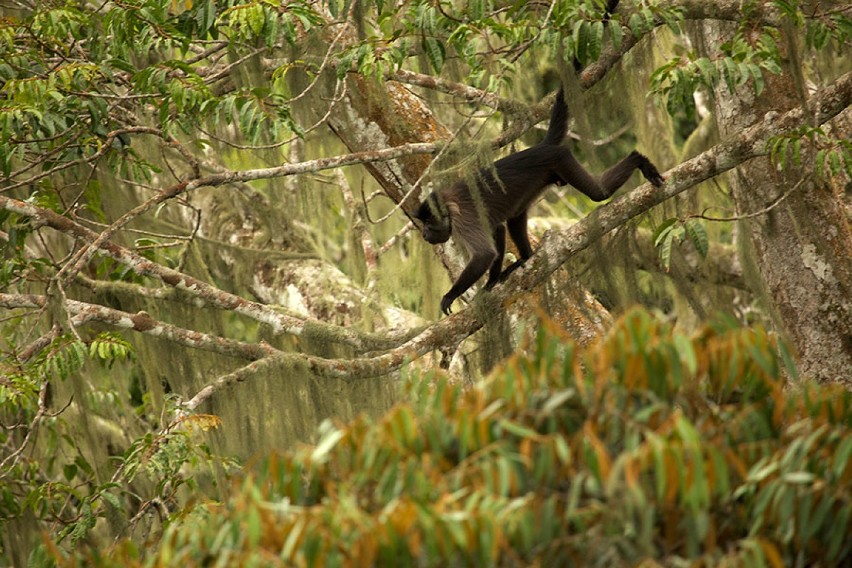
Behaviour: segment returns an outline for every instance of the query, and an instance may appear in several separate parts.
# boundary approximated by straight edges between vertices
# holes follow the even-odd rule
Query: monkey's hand
[[[449,316],[452,312],[451,307],[456,298],[457,297],[448,292],[442,299],[441,304],[441,310],[443,314]]]
[[[640,169],[645,178],[656,187],[661,187],[665,181],[665,180],[654,165],[646,158],[644,162],[639,165]]]

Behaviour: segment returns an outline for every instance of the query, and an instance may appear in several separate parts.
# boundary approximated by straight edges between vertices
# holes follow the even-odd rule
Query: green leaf
[[[105,501],[117,511],[124,511],[124,507],[123,507],[121,502],[117,496],[109,491],[101,491],[100,497]]]
[[[791,484],[811,484],[816,478],[814,473],[806,471],[798,471],[796,472],[790,472],[782,475],[782,480]]]
[[[499,420],[500,427],[510,433],[522,438],[534,438],[538,436],[538,432],[525,426],[513,422],[507,419]]]
[[[444,64],[446,56],[445,48],[442,42],[432,37],[426,37],[423,41],[423,48],[433,68],[436,72],[440,72]]]
[[[246,531],[249,545],[253,548],[257,547],[257,546],[260,541],[262,530],[260,513],[257,508],[253,506],[249,510],[246,516]]]
[[[801,165],[801,152],[802,138],[798,138],[793,141],[793,161],[794,165],[799,166]]]
[[[483,0],[470,0],[468,3],[468,8],[467,12],[471,20],[477,21],[483,19],[485,15],[486,11],[486,2]]]
[[[814,161],[815,173],[818,178],[824,178],[824,167],[826,159],[827,150],[823,149],[819,149],[816,154]]]
[[[512,475],[513,468],[511,462],[505,456],[501,456],[497,459],[498,485],[497,494],[505,496],[509,495],[511,487]]]
[[[722,74],[728,87],[730,93],[734,93],[738,82],[739,70],[734,60],[730,57],[725,57],[722,61]]]
[[[642,35],[645,25],[643,20],[638,13],[634,12],[630,17],[628,23],[629,28],[631,29],[631,33],[636,37],[640,37]]]
[[[829,168],[832,176],[838,176],[840,173],[842,168],[840,155],[836,152],[831,152],[828,157],[829,159]]]
[[[758,483],[764,480],[775,473],[779,467],[779,463],[772,461],[766,462],[763,460],[756,464],[748,474],[747,478],[749,482]]]
[[[683,416],[679,416],[675,423],[675,427],[681,439],[686,447],[694,449],[700,449],[701,443],[701,438],[697,429],[696,426]]]
[[[66,463],[63,467],[63,474],[66,480],[70,482],[76,477],[78,469],[75,463]]]
[[[688,338],[680,334],[674,334],[674,341],[679,356],[686,366],[689,373],[694,376],[697,373],[698,367],[697,355],[692,343]]]
[[[544,415],[548,415],[552,414],[568,400],[574,398],[576,395],[576,391],[572,388],[557,391],[551,394],[543,406],[542,411]]]
[[[833,560],[838,558],[843,543],[846,543],[848,555],[848,544],[850,513],[850,508],[847,501],[847,506],[841,507],[836,516],[832,521],[827,556],[828,560]]]
[[[326,0],[325,3],[327,5],[329,12],[333,18],[338,18],[340,11],[340,6],[338,0]]]
[[[665,271],[668,272],[670,269],[672,252],[673,248],[674,235],[672,230],[669,230],[659,237],[661,241],[658,245],[660,261]]]
[[[715,86],[717,75],[717,69],[707,57],[700,57],[695,63],[703,79],[706,86],[711,87]]]
[[[620,23],[616,21],[611,20],[609,26],[613,47],[616,51],[620,50],[623,39],[623,35],[624,31]]]
[[[703,258],[706,258],[709,250],[709,242],[707,233],[701,221],[696,218],[688,218],[684,224],[685,231],[691,242],[695,248]]]
[[[665,234],[671,232],[673,226],[678,222],[678,218],[671,218],[666,220],[658,226],[653,235],[654,246],[659,246],[665,237]]]
[[[588,32],[589,22],[585,20],[579,20],[574,23],[572,34],[572,39],[574,47],[574,53],[576,58],[583,64],[589,61],[588,44],[589,30]]]
[[[605,28],[603,21],[597,21],[592,24],[591,28],[591,32],[589,36],[590,47],[589,51],[589,60],[592,61],[597,60],[600,56],[603,43],[603,39]]]
[[[751,75],[754,79],[755,83],[755,92],[758,96],[762,93],[765,84],[763,74],[759,66],[755,64],[751,63],[747,65]]]
[[[852,436],[847,435],[839,443],[834,453],[834,458],[832,468],[832,472],[836,479],[842,479],[852,463]]]
[[[195,16],[196,22],[199,28],[200,35],[204,35],[210,32],[214,27],[217,15],[216,8],[216,2],[213,0],[202,0],[201,2],[195,1],[193,4],[193,9],[195,12]]]

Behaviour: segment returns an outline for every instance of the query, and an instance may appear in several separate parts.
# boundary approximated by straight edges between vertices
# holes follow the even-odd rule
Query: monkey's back
[[[548,185],[561,182],[556,166],[570,151],[565,147],[554,145],[539,145],[510,155],[495,162],[491,167],[480,170],[476,179],[466,182],[460,182],[450,188],[455,201],[462,207],[478,212],[487,212],[488,221],[494,226],[519,215],[528,209],[542,194]]]

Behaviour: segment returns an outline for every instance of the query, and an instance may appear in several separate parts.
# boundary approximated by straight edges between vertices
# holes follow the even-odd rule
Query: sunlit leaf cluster
[[[174,499],[179,488],[185,484],[195,488],[195,478],[185,475],[185,468],[206,465],[211,459],[209,449],[192,433],[218,427],[222,421],[216,416],[200,414],[179,418],[161,432],[148,434],[134,441],[121,458],[117,474],[111,479],[102,479],[91,459],[62,423],[63,418],[43,414],[48,403],[45,382],[54,379],[67,380],[89,361],[96,361],[108,368],[134,355],[129,343],[116,334],[103,333],[86,342],[73,337],[58,337],[41,356],[26,364],[0,363],[3,379],[0,383],[0,411],[22,424],[35,419],[50,420],[42,436],[48,448],[64,448],[62,452],[46,451],[49,458],[37,463],[21,452],[3,455],[0,477],[31,481],[26,490],[15,484],[0,484],[0,520],[12,519],[27,514],[50,519],[55,526],[54,543],[73,547],[86,540],[99,519],[120,513],[129,517],[128,504],[138,502],[128,485],[141,475],[157,486],[156,497],[164,503]],[[3,428],[0,442],[6,449],[22,443],[12,429]],[[110,400],[114,393],[93,390],[89,393],[77,393],[77,397],[101,397],[105,404],[115,404]],[[65,404],[66,408],[75,402],[73,398]]]
[[[50,381],[66,381],[90,362],[97,362],[110,369],[114,364],[132,357],[133,351],[129,343],[114,333],[103,333],[85,341],[73,336],[59,336],[35,358],[24,362],[9,358],[0,361],[0,413],[4,418],[4,428],[0,429],[0,444],[5,450],[0,461],[0,479],[16,479],[17,483],[0,483],[0,520],[4,521],[28,514],[41,518],[49,518],[57,527],[57,543],[66,538],[73,544],[85,537],[104,512],[106,506],[115,500],[113,483],[96,483],[98,476],[85,452],[81,452],[79,442],[66,432],[49,407],[55,387]],[[43,420],[41,436],[48,458],[34,461],[18,433],[19,426],[7,426],[27,424],[36,419]],[[66,408],[75,402],[73,398],[64,404]],[[61,444],[66,448],[63,452],[55,451]],[[87,396],[79,392],[78,397]]]
[[[777,43],[777,33],[768,27],[757,41],[750,42],[740,33],[720,47],[723,55],[715,59],[689,52],[676,56],[660,67],[652,74],[651,81],[652,92],[663,102],[673,115],[680,109],[694,107],[694,93],[702,89],[712,92],[722,81],[732,93],[750,82],[756,94],[763,92],[765,83],[764,72],[780,73],[780,53]]]
[[[200,414],[176,420],[160,432],[151,432],[133,442],[122,457],[120,476],[123,480],[132,481],[140,471],[145,471],[154,478],[173,482],[178,478],[181,468],[202,456],[206,456],[209,450],[204,446],[197,443],[191,436],[194,428],[204,431],[218,427],[222,422],[217,416]],[[195,483],[192,479],[184,480],[181,475],[179,482]]]
[[[755,93],[760,94],[765,88],[764,73],[781,74],[781,59],[783,51],[779,45],[781,35],[778,29],[766,25],[758,26],[759,15],[755,13],[756,6],[745,5],[743,17],[739,30],[731,39],[720,46],[722,56],[712,60],[689,50],[685,50],[657,69],[652,76],[652,90],[673,114],[694,107],[693,94],[700,89],[711,91],[722,81],[731,92],[750,83]],[[817,50],[838,49],[848,45],[852,37],[852,17],[847,10],[833,9],[829,6],[821,6],[822,10],[807,9],[807,4],[793,0],[776,0],[771,2],[791,24],[805,27],[805,42],[808,48]]]
[[[789,390],[781,376],[787,371],[782,349],[766,331],[736,328],[720,321],[687,338],[642,311],[628,313],[599,343],[580,351],[547,324],[528,354],[513,357],[484,384],[469,390],[439,380],[415,382],[410,394],[416,402],[399,405],[378,419],[361,418],[348,424],[322,426],[317,444],[272,458],[254,467],[225,503],[194,506],[169,528],[148,562],[191,563],[200,555],[239,565],[255,562],[280,566],[461,565],[492,566],[541,565],[630,566],[640,557],[669,565],[693,561],[709,565],[841,565],[852,556],[849,539],[852,434],[849,430],[852,398],[848,392],[810,386]],[[140,552],[121,547],[111,559],[98,558],[100,565],[126,565],[141,562]]]
[[[852,15],[849,10],[830,4],[819,5],[816,11],[813,6],[799,0],[773,0],[772,4],[781,11],[781,13],[793,23],[798,26],[804,25],[806,29],[805,37],[807,47],[819,50],[833,49],[847,45],[852,35]]]
[[[300,34],[304,34],[324,21],[320,14],[306,2],[290,2],[284,6],[279,2],[267,0],[234,3],[218,16],[219,32],[233,40],[249,43],[261,40],[268,48],[276,45],[282,37],[291,45],[296,42]]]

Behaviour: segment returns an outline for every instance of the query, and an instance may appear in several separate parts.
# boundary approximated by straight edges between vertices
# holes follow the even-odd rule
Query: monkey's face
[[[451,233],[450,215],[441,206],[435,194],[431,194],[420,206],[414,216],[423,223],[423,236],[426,241],[431,244],[439,244],[447,242],[449,240]]]
[[[426,241],[431,244],[439,244],[447,242],[449,240],[451,233],[450,225],[448,221],[443,223],[426,224],[424,225],[423,236]]]

